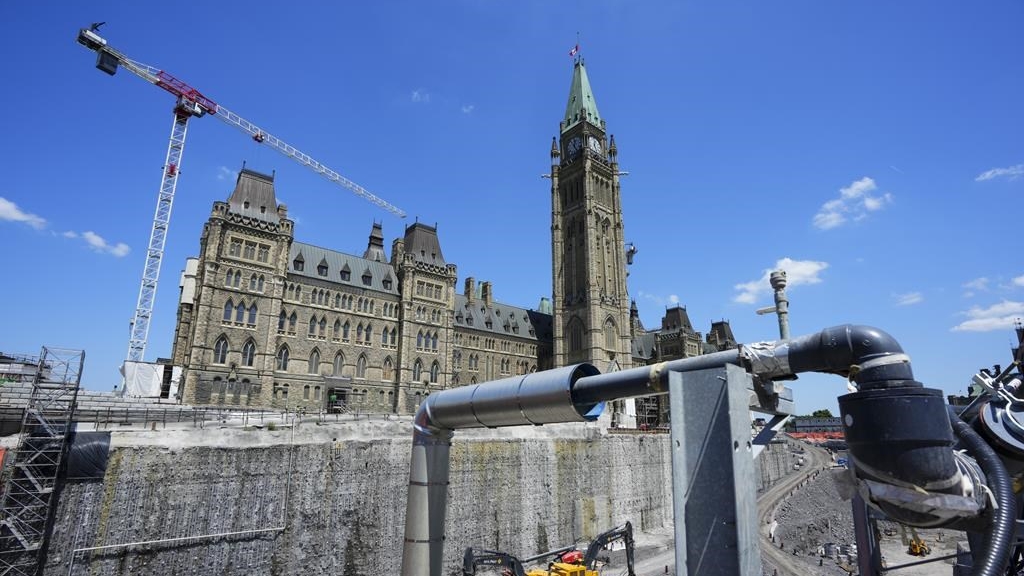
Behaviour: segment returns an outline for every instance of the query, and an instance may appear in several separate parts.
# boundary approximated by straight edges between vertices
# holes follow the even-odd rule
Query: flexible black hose
[[[1004,572],[1008,559],[1008,553],[1011,541],[1014,535],[1017,505],[1010,478],[1002,462],[988,444],[969,425],[962,421],[951,405],[947,410],[954,433],[976,460],[985,474],[988,485],[994,496],[998,509],[992,511],[989,531],[985,539],[980,561],[975,563],[970,576],[997,576]]]

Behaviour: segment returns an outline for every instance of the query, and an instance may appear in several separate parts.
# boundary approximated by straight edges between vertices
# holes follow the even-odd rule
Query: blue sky
[[[753,314],[771,302],[766,273],[783,261],[789,272],[792,334],[800,335],[845,322],[875,325],[895,335],[912,358],[918,380],[950,392],[963,390],[974,370],[1009,359],[1013,319],[1024,316],[1024,262],[1020,249],[1020,203],[1024,189],[1024,34],[1021,2],[522,2],[224,3],[185,8],[147,3],[2,3],[0,10],[12,52],[0,100],[5,135],[0,163],[0,232],[8,273],[0,294],[7,310],[0,351],[35,354],[44,345],[86,349],[85,386],[111,390],[127,345],[171,122],[172,96],[123,71],[111,78],[93,68],[94,55],[74,42],[78,28],[102,20],[106,40],[132,58],[166,70],[410,214],[404,222],[254,142],[212,117],[191,121],[146,359],[170,354],[180,270],[197,249],[213,201],[226,199],[243,159],[253,170],[276,171],[278,195],[297,222],[297,240],[361,254],[373,219],[382,221],[388,245],[413,218],[438,226],[445,257],[465,276],[491,281],[498,300],[530,308],[550,292],[548,152],[566,105],[577,32],[600,110],[620,148],[626,235],[639,248],[628,283],[646,326],[657,326],[667,305],[684,304],[699,331],[727,318],[741,342],[776,338],[774,317]],[[845,388],[840,378],[808,375],[793,384],[800,411],[831,407]]]

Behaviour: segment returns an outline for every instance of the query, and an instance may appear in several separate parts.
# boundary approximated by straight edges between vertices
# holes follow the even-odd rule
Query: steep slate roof
[[[728,321],[723,320],[721,321],[716,321],[712,322],[711,330],[709,336],[712,340],[716,336],[721,343],[731,342],[735,343],[736,341]]]
[[[442,253],[437,235],[437,229],[418,222],[406,227],[405,233],[404,244],[405,253],[412,253],[418,262],[441,266],[446,266]]]
[[[277,210],[276,198],[273,181],[275,176],[260,173],[243,167],[237,176],[235,188],[227,201],[231,212],[247,217],[277,224],[280,221]]]
[[[694,332],[692,325],[685,307],[678,305],[667,310],[662,320],[662,327],[661,331],[666,332],[673,332],[677,331]]]
[[[363,288],[398,296],[398,284],[397,277],[390,263],[374,261],[300,242],[293,242],[290,250],[288,262],[288,273],[341,285],[348,285],[358,288]],[[327,262],[327,276],[321,276],[313,262]],[[349,269],[351,278],[347,281],[342,280],[340,272],[346,265]],[[302,271],[294,270],[294,262],[299,256],[305,264]],[[366,271],[370,271],[371,281],[369,287],[363,284],[362,277]],[[391,289],[385,289],[382,282],[386,279],[391,279]]]
[[[650,332],[639,335],[632,340],[632,357],[647,360],[654,358],[657,339],[657,332]]]
[[[469,328],[485,332],[489,332],[505,336],[512,336],[535,340],[550,339],[551,323],[552,319],[550,315],[497,302],[493,302],[488,308],[482,299],[476,298],[471,306],[465,295],[455,294],[455,327]],[[491,320],[491,328],[487,327],[487,320]],[[472,323],[468,320],[472,317]]]
[[[586,120],[597,126],[601,126],[601,120],[582,57],[575,63],[572,82],[564,121],[565,125],[563,132],[581,120]]]

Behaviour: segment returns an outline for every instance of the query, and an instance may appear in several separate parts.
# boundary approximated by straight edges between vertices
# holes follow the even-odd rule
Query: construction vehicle
[[[475,576],[477,566],[487,566],[500,568],[503,576],[527,576],[523,569],[524,564],[550,557],[558,557],[565,553],[576,550],[574,546],[550,551],[520,561],[515,556],[503,552],[487,550],[477,550],[471,547],[466,548],[464,555],[463,570],[463,576]],[[531,571],[531,575],[535,572]]]
[[[626,523],[598,535],[590,544],[585,552],[581,552],[575,546],[571,546],[547,552],[521,561],[507,553],[483,550],[478,552],[472,548],[467,548],[464,557],[463,576],[475,576],[476,566],[502,566],[503,576],[600,576],[597,567],[600,552],[614,542],[623,541],[625,546],[628,576],[635,576],[634,567],[634,552],[635,546],[631,523]],[[523,566],[538,560],[551,557],[554,559],[544,568],[534,568],[524,572]]]
[[[524,570],[521,561],[509,554],[496,551],[484,550],[478,551],[471,547],[467,547],[464,554],[463,571],[463,576],[475,576],[477,566],[485,566],[500,567],[504,576],[525,576]]]
[[[110,46],[98,31],[103,22],[99,22],[79,31],[76,42],[97,53],[96,68],[112,76],[119,68],[123,68],[146,81],[169,92],[178,99],[173,112],[174,119],[166,159],[162,169],[160,189],[136,309],[131,323],[127,362],[143,362],[162,260],[169,227],[171,211],[185,145],[188,121],[191,117],[213,116],[247,134],[256,142],[267,146],[352,192],[401,218],[406,214],[395,206],[372,194],[364,188],[209,98],[198,90],[161,69],[130,59],[125,54]]]
[[[907,551],[909,555],[918,556],[928,556],[931,552],[930,548],[926,542],[914,533],[914,537],[910,540]]]

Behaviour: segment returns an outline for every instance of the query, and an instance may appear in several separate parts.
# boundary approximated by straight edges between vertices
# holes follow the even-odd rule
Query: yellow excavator
[[[489,566],[500,567],[503,576],[601,576],[597,570],[598,554],[614,541],[622,540],[625,545],[628,576],[635,576],[634,567],[634,543],[631,523],[627,522],[623,525],[612,529],[597,536],[588,547],[585,553],[572,546],[544,553],[521,561],[509,554],[501,552],[467,548],[464,555],[463,576],[476,576],[476,566]],[[523,565],[547,558],[552,558],[546,568],[535,568],[526,571]]]
[[[911,526],[910,530],[911,534],[911,538],[909,539],[907,553],[914,556],[925,556],[931,553],[930,547],[928,545],[917,533],[915,529]]]

